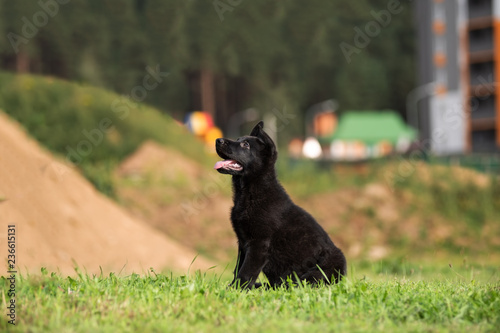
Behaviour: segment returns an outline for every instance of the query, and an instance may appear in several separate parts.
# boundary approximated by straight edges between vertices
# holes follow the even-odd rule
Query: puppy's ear
[[[250,134],[250,136],[260,137],[259,136],[260,133],[263,129],[264,123],[265,122],[261,121],[259,123],[255,125]]]
[[[274,142],[273,141],[269,135],[263,130],[264,123],[265,122],[261,121],[251,130],[250,136],[254,136],[260,138],[266,145],[266,146],[270,148],[271,155],[274,161],[277,157],[277,149]]]

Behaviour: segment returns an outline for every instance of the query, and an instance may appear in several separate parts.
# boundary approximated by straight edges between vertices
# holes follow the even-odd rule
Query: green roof
[[[401,139],[412,141],[416,138],[416,131],[412,128],[406,125],[398,114],[394,111],[388,110],[382,111],[346,111],[341,117],[337,129],[330,138],[331,141],[335,140],[350,141],[361,141],[367,144],[374,144],[383,141],[388,141],[395,145]]]

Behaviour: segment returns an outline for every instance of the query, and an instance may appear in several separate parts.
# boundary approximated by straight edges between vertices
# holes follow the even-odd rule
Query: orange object
[[[441,96],[446,94],[447,93],[447,89],[446,85],[443,84],[439,84],[437,85],[435,90],[436,94]]]
[[[211,144],[215,145],[215,141],[218,137],[219,138],[223,137],[223,134],[221,130],[217,127],[212,127],[206,132],[204,136],[204,140],[207,144]]]
[[[447,62],[447,58],[445,54],[440,52],[439,52],[434,55],[434,62],[435,66],[436,66],[441,68],[445,66]]]
[[[435,34],[439,35],[443,35],[446,31],[446,25],[443,21],[439,20],[435,20],[433,24],[433,30]]]
[[[290,156],[294,158],[299,158],[301,157],[302,151],[303,141],[297,138],[295,138],[291,140],[288,146],[288,151]]]
[[[205,135],[210,129],[214,127],[213,119],[209,113],[201,111],[195,111],[188,115],[186,124],[190,131],[196,135],[201,137]]]
[[[324,113],[317,114],[314,119],[314,132],[316,136],[320,137],[324,137],[329,136],[333,134],[337,126],[337,119],[336,115],[332,112],[322,112]]]

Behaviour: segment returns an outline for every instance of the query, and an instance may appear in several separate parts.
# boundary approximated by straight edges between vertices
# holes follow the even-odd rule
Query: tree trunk
[[[30,68],[30,63],[28,54],[24,48],[20,48],[20,49],[16,56],[16,72],[19,73],[28,73]]]
[[[202,69],[200,75],[201,97],[201,101],[202,111],[205,111],[212,115],[213,119],[215,115],[215,97],[214,80],[214,76],[212,71],[204,69]]]

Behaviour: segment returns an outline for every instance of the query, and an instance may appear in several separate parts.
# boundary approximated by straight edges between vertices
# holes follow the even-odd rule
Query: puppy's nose
[[[225,144],[225,140],[222,138],[218,138],[217,140],[216,138],[216,143],[220,145],[224,145]]]

